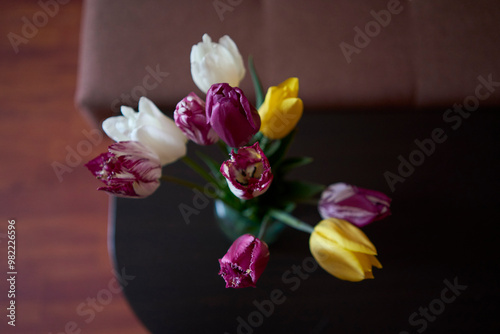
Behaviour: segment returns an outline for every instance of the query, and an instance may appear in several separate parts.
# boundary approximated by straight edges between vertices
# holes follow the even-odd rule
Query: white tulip
[[[226,35],[220,38],[218,43],[213,42],[208,34],[204,34],[202,38],[203,41],[193,46],[190,57],[192,78],[200,90],[206,93],[213,84],[220,83],[227,83],[233,87],[238,87],[245,74],[245,70],[242,57],[236,45],[230,37]]]
[[[165,165],[173,162],[186,155],[186,148],[187,138],[177,126],[173,120],[162,113],[153,102],[145,97],[141,97],[138,106],[138,113],[131,108],[126,106],[121,107],[122,116],[116,116],[108,118],[103,122],[102,127],[105,133],[112,139],[116,141],[137,141],[147,147],[159,156],[161,165]]]

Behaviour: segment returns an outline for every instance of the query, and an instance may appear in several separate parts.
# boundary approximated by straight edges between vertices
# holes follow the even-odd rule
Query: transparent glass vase
[[[247,233],[256,236],[258,236],[261,227],[262,221],[255,217],[253,217],[246,211],[241,212],[228,205],[220,200],[214,200],[214,209],[215,219],[217,224],[229,240],[233,241],[242,235]],[[268,224],[263,240],[268,244],[274,243],[278,238],[286,225],[276,220],[271,219]]]

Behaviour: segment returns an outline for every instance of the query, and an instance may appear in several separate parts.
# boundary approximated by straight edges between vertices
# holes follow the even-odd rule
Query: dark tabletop
[[[490,333],[497,333],[500,328],[499,315],[498,251],[499,199],[500,114],[490,110],[477,110],[467,118],[443,118],[447,108],[435,111],[346,113],[305,112],[289,155],[306,155],[314,158],[314,163],[295,171],[290,177],[327,184],[341,181],[384,192],[392,198],[392,216],[362,228],[378,249],[383,269],[374,269],[375,279],[355,283],[342,281],[329,275],[312,261],[306,233],[287,228],[276,243],[270,245],[270,261],[256,288],[226,289],[223,279],[217,275],[219,268],[218,259],[224,255],[230,243],[216,226],[211,203],[192,216],[187,225],[178,209],[181,203],[193,206],[193,191],[165,182],[156,193],[144,200],[118,199],[114,202],[115,218],[112,223],[111,250],[117,271],[123,275],[124,293],[134,311],[152,333]],[[312,226],[321,220],[315,207],[299,206],[294,213]],[[164,173],[198,180],[181,162],[164,167]],[[411,160],[416,166],[400,166],[402,160]],[[197,146],[189,144],[189,155],[193,156]]]

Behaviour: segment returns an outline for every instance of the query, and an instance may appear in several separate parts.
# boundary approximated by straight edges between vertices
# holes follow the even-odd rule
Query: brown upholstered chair
[[[472,95],[480,77],[500,82],[499,42],[500,12],[497,0],[469,1],[442,0],[438,1],[401,0],[325,1],[275,0],[157,1],[153,0],[133,1],[108,1],[86,0],[82,30],[79,76],[76,104],[93,120],[98,122],[118,111],[121,104],[136,106],[139,97],[146,94],[167,113],[172,111],[178,101],[191,91],[199,92],[191,79],[189,57],[191,46],[200,41],[205,32],[215,40],[225,34],[230,35],[239,47],[244,59],[252,54],[264,86],[274,85],[291,76],[300,77],[300,94],[307,109],[343,110],[348,109],[372,110],[402,108],[445,108],[464,101],[465,97]],[[484,106],[500,105],[500,91],[496,92],[480,103]],[[248,73],[241,85],[248,96],[254,96]]]

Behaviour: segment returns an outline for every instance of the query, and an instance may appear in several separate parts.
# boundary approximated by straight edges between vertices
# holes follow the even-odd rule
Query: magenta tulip
[[[269,258],[269,250],[266,243],[249,234],[244,234],[234,241],[223,258],[219,259],[220,267],[219,275],[223,277],[226,283],[226,288],[236,288],[255,287],[258,280],[267,265]]]
[[[225,161],[222,165],[220,170],[222,174],[226,179],[229,187],[233,194],[239,198],[247,200],[258,196],[264,193],[269,187],[273,179],[273,175],[271,169],[269,161],[260,147],[258,141],[250,147],[241,147],[236,154],[232,151],[230,160]]]
[[[207,120],[222,140],[230,146],[235,148],[243,146],[248,143],[253,136],[259,131],[261,124],[260,116],[254,106],[252,106],[240,88],[232,87],[226,83],[219,83],[211,86],[207,93],[206,102],[206,114]]]
[[[104,153],[90,161],[85,165],[95,177],[103,182],[107,186],[98,188],[111,194],[120,197],[144,198],[152,194],[159,187],[160,183],[159,179],[162,173],[160,161],[158,155],[139,142],[130,141],[116,143],[109,146],[107,153]]]
[[[358,226],[364,226],[374,221],[382,219],[391,214],[390,207],[391,199],[383,193],[377,191],[366,189],[343,183],[337,183],[329,186],[322,194],[318,207],[322,219],[335,218],[346,220]]]
[[[209,123],[207,124],[205,105],[205,101],[198,97],[195,93],[191,92],[188,96],[181,100],[177,105],[174,114],[174,119],[176,124],[189,139],[200,145],[209,145],[213,144],[219,140],[218,134],[214,131]]]

